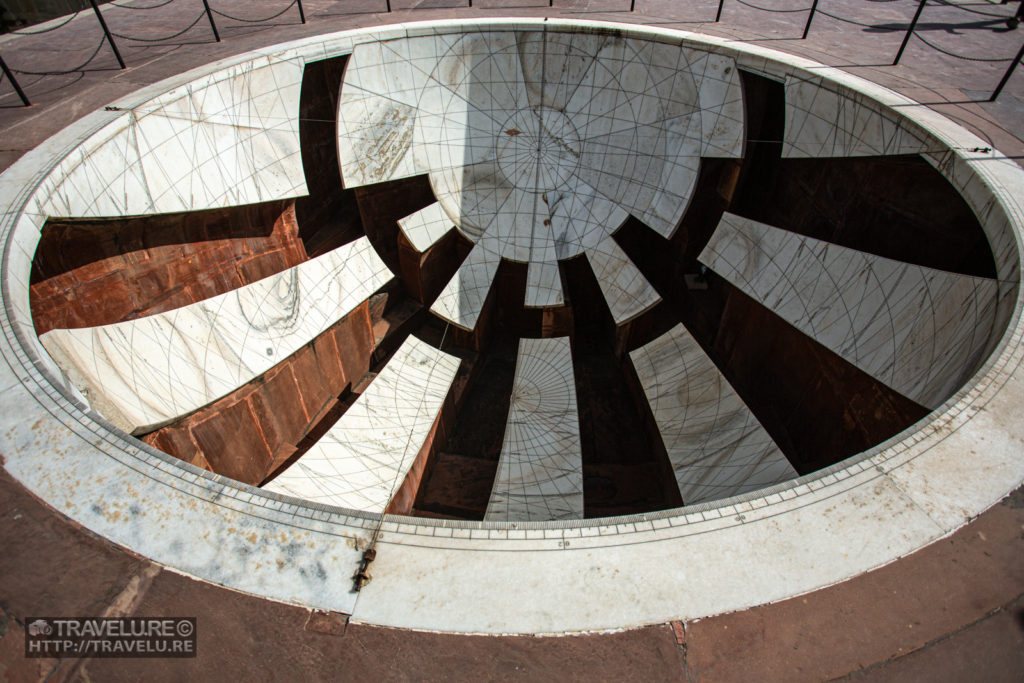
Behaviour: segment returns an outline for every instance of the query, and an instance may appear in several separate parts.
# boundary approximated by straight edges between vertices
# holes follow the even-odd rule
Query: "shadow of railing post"
[[[90,3],[101,26],[107,41],[111,47],[114,54],[121,69],[126,69],[126,65],[116,45],[104,19],[97,5],[96,0],[90,0]]]
[[[807,20],[804,29],[801,39],[806,39],[808,35],[810,27],[816,11],[818,3],[818,0],[813,0]]]
[[[2,57],[0,57],[0,68],[3,74],[11,83],[16,92],[26,107],[31,106],[31,103],[15,78],[13,74],[4,61]]]
[[[1010,78],[1016,67],[1024,56],[1024,46],[1023,44],[1010,64],[1007,70],[989,99],[990,102],[995,101]]]
[[[893,62],[893,66],[897,65],[913,33],[924,8],[928,0],[920,0],[920,2],[910,25]]]
[[[208,0],[202,0],[213,34],[215,38],[216,42],[221,42],[221,40],[212,15],[211,9],[208,3]]]

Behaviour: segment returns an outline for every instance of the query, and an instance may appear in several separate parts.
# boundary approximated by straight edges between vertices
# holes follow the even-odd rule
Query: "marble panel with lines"
[[[653,287],[618,245],[613,238],[609,236],[594,248],[586,251],[598,282],[606,300],[615,323],[620,324],[651,308],[661,300]]]
[[[798,475],[775,443],[689,332],[680,324],[665,334],[634,351],[630,355],[657,424],[676,478],[684,504],[702,503],[752,491],[794,478]]]
[[[443,210],[463,235],[491,255],[471,258],[468,265],[507,259],[531,264],[526,306],[552,306],[564,301],[553,268],[557,262],[580,254],[604,259],[594,272],[609,275],[610,306],[627,317],[642,309],[622,281],[624,255],[607,241],[631,214],[665,237],[673,235],[690,200],[702,156],[740,157],[743,143],[743,98],[734,59],[673,44],[553,30],[549,31],[509,31],[423,36],[355,46],[342,86],[339,107],[339,155],[345,186],[365,185],[426,173]],[[475,323],[479,294],[490,286],[462,271],[450,285],[474,290],[460,297],[449,291],[441,296],[459,302],[469,315],[455,314],[450,303],[438,306],[448,319],[464,326]],[[409,217],[407,235],[425,247],[443,226],[423,219],[438,217],[436,208],[426,216]]]
[[[142,433],[187,414],[223,396],[261,375],[339,320],[393,277],[364,236],[317,258],[241,288],[172,311],[100,327],[53,330],[41,336],[41,342],[66,375],[100,414],[124,431]]]
[[[431,307],[431,311],[446,320],[469,331],[474,328],[485,303],[501,258],[477,244],[471,251],[454,276],[446,285]]]
[[[852,92],[840,92],[839,86],[819,80],[810,80],[787,76],[785,86],[785,129],[782,157],[845,157],[925,153],[929,148],[929,136],[922,130],[902,117],[888,111],[879,102]]]
[[[494,521],[545,521],[583,518],[583,489],[582,456],[572,355],[568,336],[542,339],[520,339],[511,398],[496,477],[484,519]]]
[[[994,330],[998,288],[996,280],[957,274],[896,261],[800,235],[726,213],[700,258],[701,262],[809,336],[890,387],[929,408],[937,408],[977,370]]]
[[[372,512],[383,512],[405,477],[436,419],[460,364],[460,360],[410,336],[402,345],[385,367],[335,425],[306,453],[264,489],[327,505]]]
[[[444,211],[440,204],[436,202],[398,221],[399,228],[412,245],[420,252],[425,252],[446,234],[454,228],[454,223]]]
[[[43,184],[39,212],[51,217],[92,217],[127,216],[237,206],[305,195],[307,191],[303,171],[298,130],[302,61],[266,57],[226,69],[161,94],[142,107],[126,111],[69,154]]]

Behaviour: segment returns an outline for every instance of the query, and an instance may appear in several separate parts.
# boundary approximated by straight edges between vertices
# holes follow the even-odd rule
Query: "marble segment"
[[[782,156],[794,158],[847,157],[922,153],[928,151],[928,135],[905,119],[889,112],[879,103],[856,93],[841,93],[819,79],[810,80],[787,76],[785,84],[786,117]]]
[[[322,504],[363,511],[382,513],[413,463],[439,412],[460,364],[458,358],[442,352],[410,335],[382,371],[336,424],[305,454],[264,488],[270,491]]]
[[[574,374],[570,342],[568,336],[542,339],[520,339],[516,368],[497,474],[485,515],[486,521],[538,521],[582,519],[584,514],[582,460]]]
[[[558,262],[531,261],[528,265],[525,305],[529,307],[558,306],[564,304],[564,299]]]
[[[735,62],[732,58],[716,54],[684,49],[684,54],[698,84],[701,115],[702,156],[711,157],[739,158],[743,155],[744,135],[744,104],[742,94],[742,87]]]
[[[463,235],[499,259],[550,264],[596,250],[631,214],[665,237],[673,235],[691,198],[702,156],[740,157],[743,143],[743,100],[734,59],[671,43],[630,39],[596,33],[499,30],[451,35],[424,35],[355,46],[342,84],[339,108],[339,155],[346,188],[427,173],[438,202]],[[561,300],[552,289],[530,287],[527,305],[554,305]],[[531,271],[536,279],[544,272],[542,267]]]
[[[442,291],[431,307],[431,312],[460,327],[469,330],[473,329],[485,303],[500,262],[499,257],[477,244]]]
[[[128,432],[143,433],[196,410],[256,378],[306,344],[362,302],[393,277],[364,236],[329,253],[236,290],[174,310],[129,321],[99,327],[51,330],[40,338],[44,347],[97,411],[116,426]]]
[[[64,158],[43,187],[42,214],[52,217],[105,217],[139,215],[236,206],[306,195],[298,128],[299,97],[303,68],[301,60],[279,60],[267,57],[233,67],[169,91],[121,115]]]
[[[616,324],[620,324],[657,304],[661,299],[652,286],[617,244],[612,236],[608,236],[596,247],[587,251],[589,260]]]
[[[419,211],[398,221],[399,228],[416,250],[423,253],[428,250],[445,235],[454,228],[454,222],[444,211],[440,204],[436,202]]]
[[[798,474],[772,439],[689,332],[681,324],[630,354],[671,462],[684,504],[702,503],[753,491],[796,478]]]
[[[998,281],[946,272],[896,261],[824,242],[726,213],[699,260],[800,330],[877,379],[928,408],[937,408],[977,371],[994,330],[999,293]]]
[[[1012,221],[1003,203],[995,196],[987,183],[1016,173],[1020,167],[1011,159],[992,157],[980,152],[962,152],[958,154],[951,151],[940,153],[930,153],[922,156],[940,171],[968,204],[981,224],[986,235],[996,266],[999,294],[992,334],[985,349],[982,353],[982,358],[989,357],[1001,340],[1000,331],[1004,330],[1011,321],[1020,285],[1020,252],[1012,230]],[[967,157],[976,156],[982,160],[986,179],[969,165]]]

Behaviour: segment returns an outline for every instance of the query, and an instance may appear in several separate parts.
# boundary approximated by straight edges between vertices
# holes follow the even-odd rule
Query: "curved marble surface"
[[[441,207],[464,236],[476,244],[475,252],[445,292],[435,312],[460,327],[473,328],[500,258],[535,264],[533,282],[555,283],[550,274],[558,262],[586,252],[594,267],[618,323],[656,303],[641,275],[609,239],[631,213],[664,236],[673,234],[689,201],[702,156],[739,156],[742,150],[743,105],[738,73],[731,58],[675,45],[599,34],[564,33],[553,28],[540,31],[500,31],[408,38],[357,46],[348,64],[339,102],[339,153],[345,185],[353,187],[427,172]],[[562,296],[550,285],[528,289],[527,306],[557,305]]]
[[[487,521],[540,521],[582,519],[584,510],[582,460],[574,372],[569,337],[522,339],[519,343],[510,403],[496,477],[485,515]]]
[[[420,252],[424,252],[431,248],[435,243],[454,228],[454,223],[447,215],[439,203],[436,202],[398,221],[399,228],[412,245]]]
[[[929,408],[936,408],[978,370],[991,337],[999,334],[994,327],[999,286],[996,280],[951,273],[897,261],[818,240],[726,213],[700,257],[701,262],[817,341],[897,391]]]
[[[28,302],[29,267],[38,238],[37,191],[61,180],[60,162],[119,113],[96,111],[25,156],[0,177],[0,240],[3,246],[2,290],[6,316],[0,328],[0,444],[5,470],[74,522],[175,570],[242,591],[307,606],[350,613],[355,621],[445,631],[499,633],[543,633],[603,629],[707,616],[807,592],[891,561],[955,530],[1019,485],[1024,478],[1019,407],[1024,401],[1024,353],[1018,269],[1024,216],[1024,170],[996,152],[969,152],[987,143],[920,104],[843,72],[766,48],[670,30],[581,22],[501,20],[404,25],[311,38],[234,58],[148,88],[114,105],[134,108],[169,90],[212,73],[270,55],[280,59],[313,60],[349,53],[357,43],[483,29],[607,31],[726,55],[741,68],[783,80],[787,76],[831,79],[835,89],[867,95],[926,129],[947,151],[926,154],[963,193],[980,218],[995,252],[1000,288],[997,315],[1008,322],[1006,334],[989,340],[990,357],[972,379],[924,422],[878,447],[821,472],[757,492],[675,510],[610,519],[551,522],[458,522],[372,515],[279,496],[191,468],[114,429],[75,396],[33,334]],[[372,581],[357,595],[349,591],[363,549],[371,536],[378,538]]]
[[[116,426],[128,432],[144,433],[192,412],[257,378],[343,317],[393,277],[364,236],[329,253],[238,289],[171,311],[100,327],[52,330],[40,338],[45,348],[92,406]]]
[[[305,454],[264,488],[268,490],[321,504],[382,513],[390,502],[396,488],[404,479],[435,421],[459,366],[459,359],[436,349],[410,336],[381,372],[335,425]]]
[[[758,490],[796,478],[797,473],[775,443],[697,342],[680,324],[665,334],[634,351],[630,355],[668,454],[684,504],[702,503]]]
[[[267,56],[229,67],[167,91],[137,107],[119,107],[117,116],[61,162],[60,170],[41,199],[38,212],[49,217],[101,217],[128,216],[236,206],[306,195],[298,128],[300,94],[303,66],[299,60]]]
[[[796,78],[787,75],[785,86],[786,114],[782,156],[796,158],[847,157],[884,155],[917,154],[929,151],[929,136],[916,125],[886,110],[870,98],[854,93],[842,93],[819,78]]]

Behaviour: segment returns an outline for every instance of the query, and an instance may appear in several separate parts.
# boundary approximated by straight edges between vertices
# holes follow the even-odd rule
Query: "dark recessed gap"
[[[509,408],[517,357],[518,341],[513,335],[497,332],[491,336],[489,346],[479,354],[465,388],[460,408],[450,418],[450,427],[437,439],[431,456],[428,460],[412,514],[420,516],[444,516],[462,519],[483,520],[497,471]]]
[[[444,350],[455,349],[477,352],[486,350],[495,334],[508,334],[510,331],[506,322],[506,311],[510,301],[521,301],[524,294],[525,278],[519,268],[524,265],[501,259],[483,305],[473,328],[469,330],[449,322],[436,315],[433,323],[424,326],[424,331],[433,332],[427,340],[439,346],[442,336],[446,345],[440,348]],[[440,337],[436,335],[437,330],[441,333]]]
[[[782,450],[799,474],[815,471],[878,444],[924,417],[929,411],[880,382],[803,333],[711,271],[705,274],[702,288],[690,288],[685,280],[673,278],[669,271],[659,271],[654,255],[662,256],[673,246],[648,228],[646,234],[622,245],[659,292],[675,309],[679,318]],[[633,246],[642,243],[649,245],[643,250]]]
[[[401,277],[412,297],[428,306],[434,301],[454,274],[471,250],[472,244],[453,228],[424,252],[417,251],[401,231],[397,230],[396,238]]]
[[[299,133],[302,159],[308,195],[296,201],[296,214],[301,237],[311,258],[324,254],[357,238],[363,233],[360,215],[353,190],[343,189],[337,151],[338,142],[336,121],[339,94],[345,66],[348,59],[347,55],[305,64],[299,102]]]
[[[896,260],[936,269],[992,279],[996,276],[994,258],[982,227],[966,202],[944,176],[920,156],[819,159],[779,159],[751,171],[759,180],[737,196],[733,213],[810,237]]]
[[[740,165],[737,160],[709,158],[702,160],[691,200],[678,228],[668,241],[632,215],[614,235],[616,241],[653,284],[653,279],[700,286],[703,270],[696,258],[710,239],[728,205],[737,181]],[[623,351],[632,351],[665,333],[680,321],[673,306],[664,300],[631,325],[630,332],[623,340]]]
[[[365,233],[378,254],[391,270],[396,273],[402,272],[399,258],[398,237],[400,231],[398,221],[436,202],[427,175],[413,177],[360,187],[354,189],[360,215]]]
[[[637,513],[678,507],[682,503],[667,455],[628,357],[616,353],[616,329],[596,279],[586,258],[576,258],[564,262],[567,291],[572,301],[576,324],[571,340],[578,413],[584,487],[584,516],[588,518]]]
[[[784,85],[763,77],[741,71],[746,108],[747,138],[744,164],[731,212],[779,228],[868,253],[936,269],[987,278],[996,277],[994,258],[982,227],[963,197],[939,171],[918,155],[840,158],[781,158],[785,116]]]

